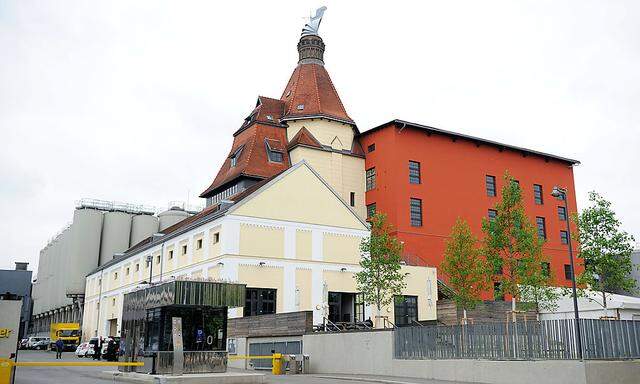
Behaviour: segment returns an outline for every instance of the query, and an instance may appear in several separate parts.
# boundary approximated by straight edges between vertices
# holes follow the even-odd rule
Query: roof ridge
[[[313,75],[313,79],[316,93],[316,97],[318,105],[318,109],[321,114],[322,112],[322,106],[320,98],[320,94],[318,86],[318,79],[316,69],[316,64],[310,64],[312,65]]]
[[[327,77],[329,81],[329,83],[339,103],[341,108],[342,108],[342,112],[351,120],[353,120],[348,114],[346,111],[346,109],[336,89],[330,76],[329,75]],[[327,72],[328,75],[328,71],[327,71],[325,67],[325,71]]]

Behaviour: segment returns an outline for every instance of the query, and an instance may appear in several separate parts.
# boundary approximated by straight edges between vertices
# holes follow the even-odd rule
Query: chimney
[[[22,270],[26,271],[29,263],[27,262],[15,262],[15,270]]]

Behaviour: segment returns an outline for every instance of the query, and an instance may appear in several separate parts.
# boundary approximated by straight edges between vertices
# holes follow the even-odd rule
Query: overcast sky
[[[349,113],[363,131],[395,117],[577,159],[583,163],[575,169],[579,207],[585,207],[587,192],[594,189],[611,200],[626,229],[640,239],[639,155],[640,139],[640,1],[437,1],[403,2],[305,1],[216,2],[212,1],[0,1],[0,245],[0,268],[13,268],[13,261],[29,261],[34,269],[40,248],[72,219],[74,202],[84,197],[149,204],[165,209],[169,200],[198,201],[197,195],[209,185],[232,144],[232,135],[255,104],[258,94],[278,98],[297,62],[296,46],[301,29],[312,8],[328,5],[320,30],[326,45],[325,63]]]

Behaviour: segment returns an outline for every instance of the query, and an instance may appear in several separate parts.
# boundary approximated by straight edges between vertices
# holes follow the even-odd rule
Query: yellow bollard
[[[11,382],[11,378],[13,363],[13,361],[5,359],[0,359],[0,384],[10,384]]]
[[[282,370],[283,364],[282,354],[278,353],[274,353],[272,357],[272,374],[275,375],[281,375],[283,374]]]

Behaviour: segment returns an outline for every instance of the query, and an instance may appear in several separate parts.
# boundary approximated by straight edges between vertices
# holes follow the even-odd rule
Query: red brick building
[[[504,174],[507,170],[520,184],[527,214],[545,238],[544,252],[550,261],[550,268],[558,285],[570,286],[570,276],[565,270],[569,266],[568,249],[566,242],[566,217],[576,212],[573,166],[579,161],[399,120],[394,120],[362,133],[359,138],[366,155],[366,201],[368,214],[375,211],[385,213],[395,229],[397,237],[404,242],[404,258],[408,264],[438,267],[443,259],[445,242],[458,216],[466,219],[475,235],[480,238],[482,218],[489,216],[500,196]],[[567,188],[569,212],[563,212],[563,203],[550,195],[554,185]]]

